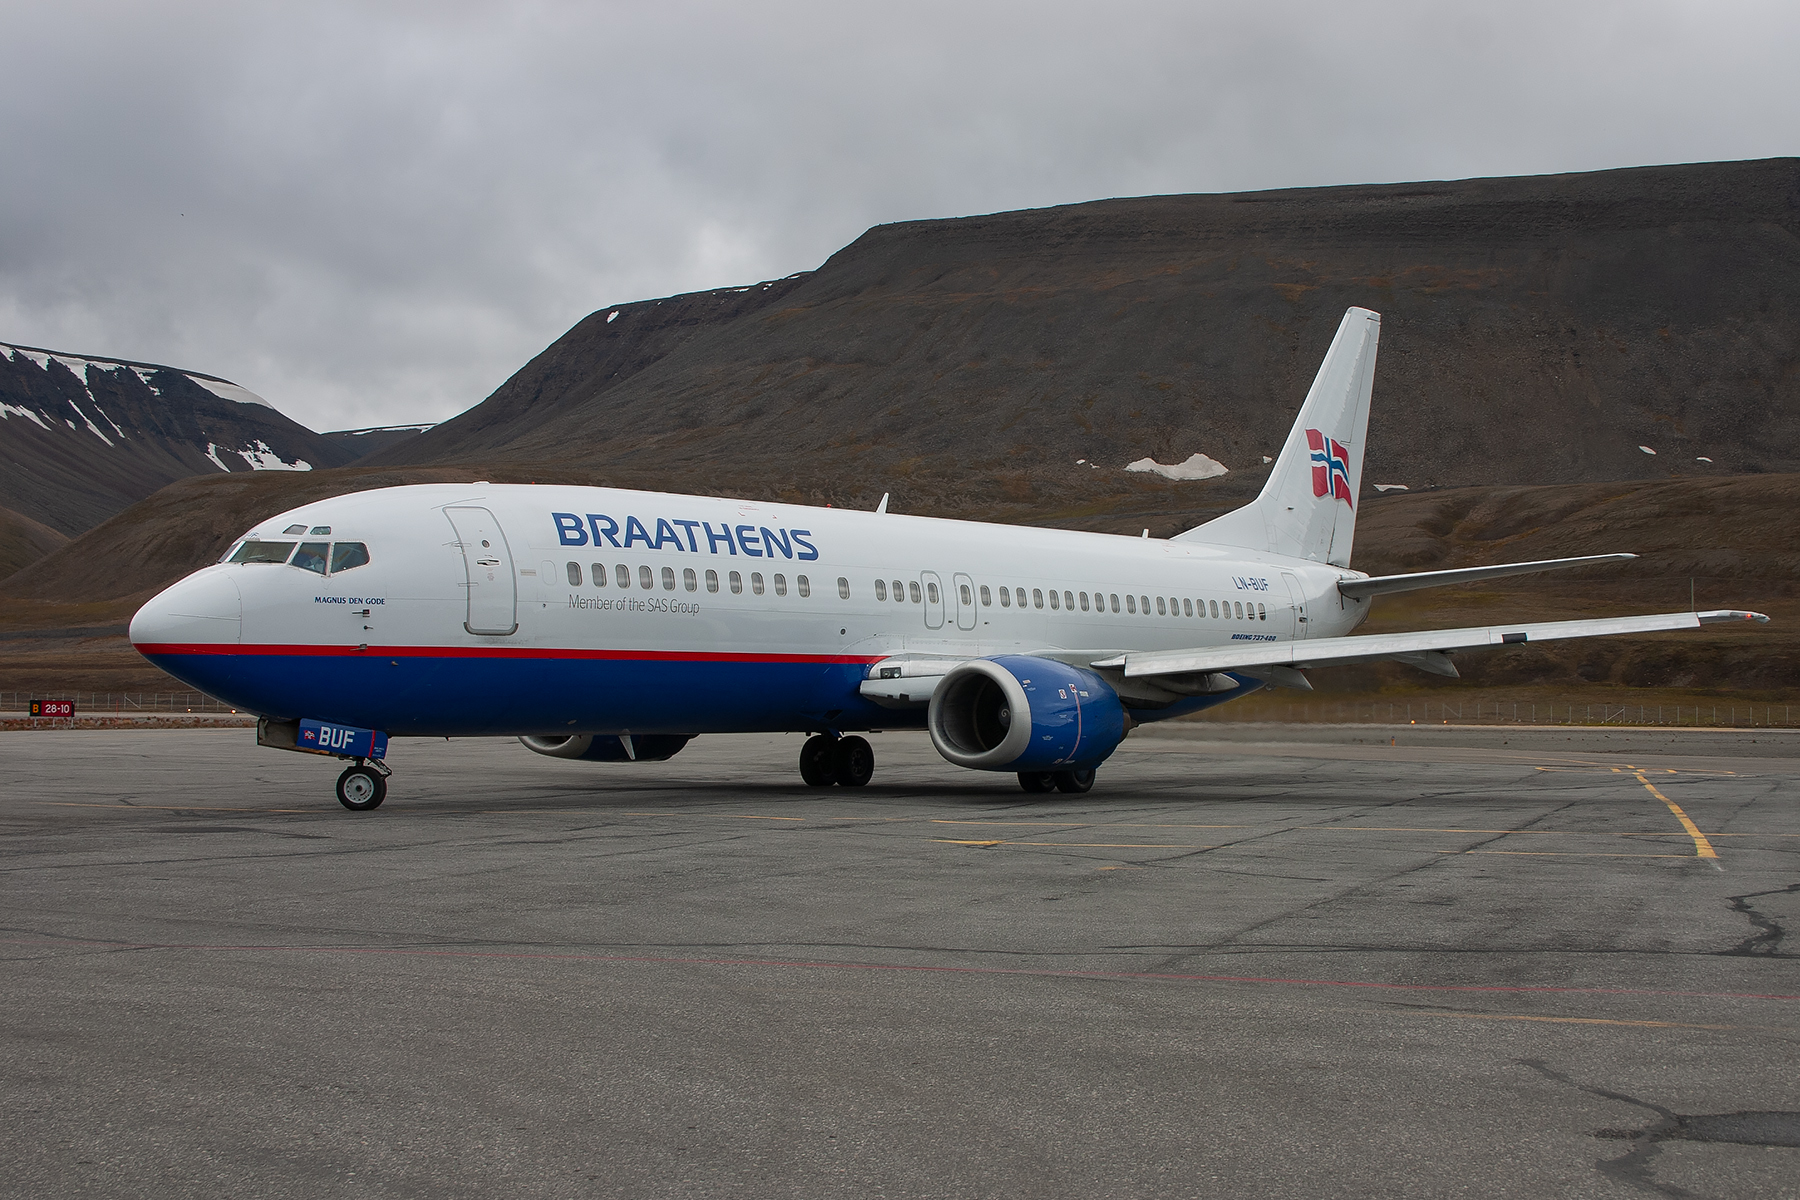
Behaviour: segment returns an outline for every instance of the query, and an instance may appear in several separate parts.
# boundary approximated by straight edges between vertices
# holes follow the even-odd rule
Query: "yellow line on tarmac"
[[[1655,1028],[1679,1028],[1709,1030],[1732,1030],[1738,1027],[1730,1025],[1694,1024],[1664,1021],[1545,1016],[1517,1014],[1497,1014],[1425,1011],[1417,1011],[1413,1015],[1479,1020],[1514,1021]]]
[[[1696,849],[1695,858],[1718,859],[1718,855],[1708,839],[1677,804],[1666,796],[1649,781],[1644,770],[1632,768],[1636,778],[1653,796],[1662,801],[1678,820],[1688,835],[1693,841]]]

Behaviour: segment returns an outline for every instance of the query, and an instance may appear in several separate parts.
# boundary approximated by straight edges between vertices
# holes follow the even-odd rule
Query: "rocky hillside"
[[[1204,452],[1233,470],[1223,481],[1185,486],[1243,496],[1285,433],[1345,306],[1366,305],[1385,315],[1365,482],[1431,486],[1539,484],[1800,471],[1800,159],[1785,159],[1524,178],[1132,199],[874,228],[812,273],[754,286],[610,306],[587,317],[472,411],[366,460],[385,465],[483,461],[656,476],[670,489],[743,488],[743,480],[772,480],[814,495],[869,500],[890,489],[912,494],[919,509],[954,510],[1012,499],[1048,506],[1110,505],[1119,468],[1146,455],[1170,464]]]
[[[377,451],[387,449],[409,440],[433,426],[429,423],[416,425],[383,426],[325,432],[322,436],[336,445],[348,451],[356,458],[361,458]]]
[[[193,371],[0,344],[0,505],[67,535],[78,534],[175,480],[194,475],[272,470],[289,471],[338,466],[357,456],[281,414],[259,396],[228,381]]]

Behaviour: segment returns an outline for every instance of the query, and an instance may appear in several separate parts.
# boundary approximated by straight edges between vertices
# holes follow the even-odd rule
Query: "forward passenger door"
[[[509,548],[497,521],[488,509],[477,507],[446,507],[444,511],[452,526],[465,563],[467,596],[466,631],[480,635],[508,635],[516,631],[516,579]]]

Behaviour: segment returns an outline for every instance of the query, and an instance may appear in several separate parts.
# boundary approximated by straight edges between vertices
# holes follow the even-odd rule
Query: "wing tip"
[[[1713,610],[1695,614],[1701,624],[1707,624],[1731,621],[1747,621],[1763,624],[1769,623],[1770,617],[1763,613],[1745,610]]]

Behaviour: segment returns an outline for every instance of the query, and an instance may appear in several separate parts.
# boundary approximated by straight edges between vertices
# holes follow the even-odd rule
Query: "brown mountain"
[[[1116,490],[1118,468],[1147,455],[1171,463],[1201,451],[1232,467],[1226,490],[1244,495],[1281,439],[1345,307],[1363,304],[1385,314],[1365,483],[1521,485],[1800,469],[1800,159],[1781,159],[1523,178],[1132,199],[874,228],[813,272],[767,284],[611,306],[587,317],[471,411],[364,461],[385,465],[498,461],[653,476],[672,489],[735,489],[770,479],[823,496],[868,500],[889,489],[912,496],[916,511],[1017,498],[1064,505]]]

